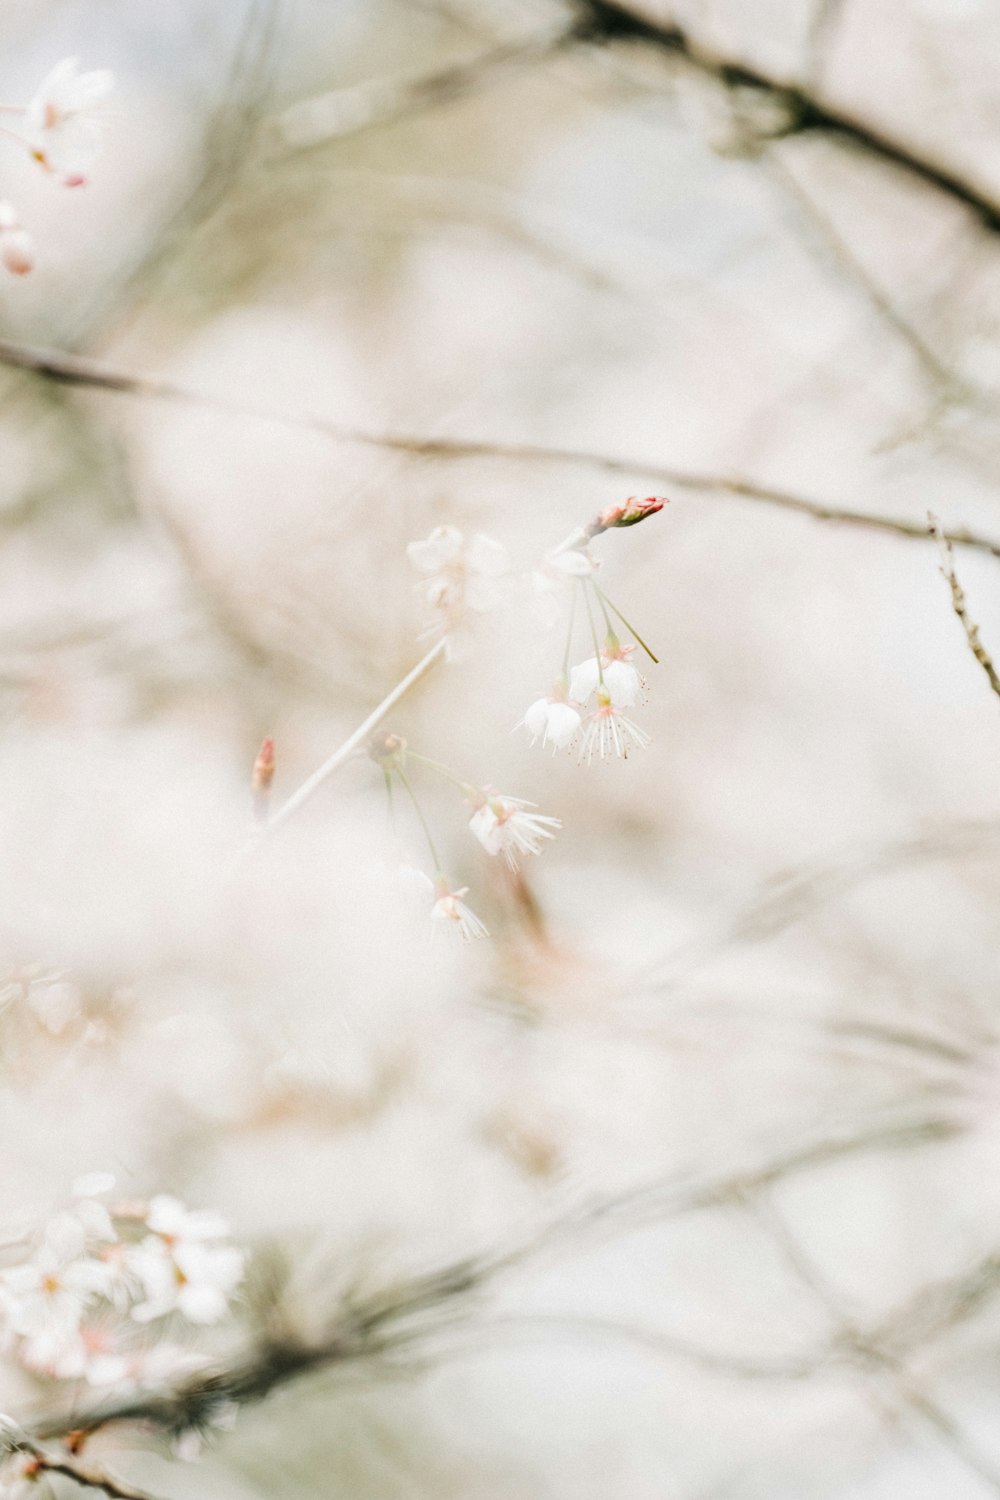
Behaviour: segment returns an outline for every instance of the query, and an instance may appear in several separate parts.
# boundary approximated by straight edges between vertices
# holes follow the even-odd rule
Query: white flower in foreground
[[[445,881],[438,881],[438,895],[432,908],[431,917],[433,922],[449,925],[466,941],[488,936],[488,929],[478,916],[461,900],[468,892],[468,886],[455,891],[449,890]]]
[[[412,565],[427,578],[426,595],[431,606],[442,614],[444,630],[449,632],[459,625],[466,611],[487,612],[497,606],[503,598],[505,577],[510,569],[508,553],[500,544],[481,534],[477,534],[467,541],[460,529],[445,524],[434,529],[426,539],[407,545],[407,555]]]
[[[83,1234],[78,1224],[67,1224],[60,1215],[29,1261],[5,1272],[1,1281],[6,1322],[13,1332],[29,1339],[41,1339],[51,1343],[53,1349],[78,1330],[84,1311],[93,1300],[109,1291],[113,1274],[107,1265],[81,1256]]]
[[[100,149],[102,128],[98,107],[113,89],[113,74],[105,69],[80,74],[77,59],[71,56],[57,64],[44,79],[25,110],[28,139],[35,159],[69,185],[77,185],[83,181]]]
[[[193,1323],[207,1324],[219,1321],[227,1312],[231,1295],[243,1277],[246,1261],[241,1249],[217,1243],[229,1233],[228,1224],[219,1214],[189,1211],[174,1197],[161,1195],[152,1199],[145,1219],[151,1233],[137,1245],[128,1247],[125,1258],[128,1271],[139,1283],[146,1299],[132,1308],[132,1318],[138,1322],[147,1322],[176,1311]]]
[[[554,838],[556,829],[562,827],[560,819],[528,811],[537,804],[518,799],[491,794],[474,813],[468,827],[490,855],[502,853],[511,869],[517,869],[517,854],[541,854],[544,840]]]
[[[23,228],[12,204],[5,200],[0,202],[0,263],[10,274],[19,276],[27,274],[33,269],[35,262],[34,242],[31,237]]]
[[[570,696],[583,704],[603,685],[617,708],[633,707],[640,702],[642,694],[642,680],[637,669],[626,657],[636,648],[632,645],[622,646],[615,640],[609,639],[609,643],[602,651],[599,664],[597,657],[590,657],[572,669],[570,681]]]
[[[599,689],[597,695],[597,708],[586,720],[579,760],[591,763],[595,752],[603,759],[613,754],[626,759],[631,748],[646,748],[650,742],[649,735],[625,716],[612,701],[610,694],[606,689]]]
[[[522,721],[515,728],[525,727],[531,735],[533,744],[541,737],[543,745],[552,744],[554,754],[557,749],[565,747],[573,740],[580,728],[581,718],[580,712],[563,698],[552,695],[535,701],[527,710]]]

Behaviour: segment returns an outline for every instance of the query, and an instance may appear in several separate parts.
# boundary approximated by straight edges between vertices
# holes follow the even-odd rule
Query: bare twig
[[[371,733],[405,695],[446,653],[447,641],[442,637],[385,697],[373,711],[328,759],[315,772],[311,774],[264,825],[262,831],[270,833],[289,820],[319,789],[324,783],[365,741]]]
[[[585,468],[631,481],[650,481],[708,495],[724,496],[759,503],[817,520],[873,530],[913,540],[929,539],[925,523],[861,512],[795,494],[741,476],[690,471],[657,461],[613,456],[592,451],[464,438],[434,437],[395,432],[378,432],[350,426],[312,414],[281,414],[256,405],[203,393],[157,377],[135,376],[90,359],[58,351],[34,348],[0,340],[0,362],[58,382],[120,394],[200,406],[297,430],[320,433],[334,441],[446,462],[491,458],[507,462]],[[947,533],[951,542],[1000,557],[1000,542],[964,528]]]
[[[34,1477],[43,1472],[60,1475],[72,1480],[75,1484],[102,1492],[112,1500],[155,1500],[150,1494],[124,1482],[99,1469],[79,1463],[73,1455],[66,1451],[55,1451],[27,1433],[22,1427],[7,1416],[0,1416],[0,1452],[7,1456],[19,1455],[23,1458],[25,1477]]]
[[[672,19],[660,20],[632,0],[579,0],[581,11],[589,26],[581,25],[581,38],[590,41],[633,39],[657,47],[730,89],[747,89],[766,95],[783,109],[786,119],[781,135],[822,132],[858,148],[871,157],[894,166],[971,210],[991,232],[1000,231],[1000,199],[991,190],[954,167],[794,80],[779,78],[742,59],[713,50]]]
[[[808,1254],[769,1201],[764,1196],[754,1203],[754,1212],[780,1249],[789,1267],[825,1310],[837,1329],[837,1341],[853,1360],[882,1380],[903,1404],[937,1435],[942,1444],[967,1468],[985,1481],[995,1494],[1000,1495],[1000,1469],[975,1446],[943,1405],[923,1388],[898,1357],[883,1347],[877,1336],[858,1327],[844,1299]]]
[[[970,618],[964,593],[955,570],[952,541],[942,530],[939,520],[933,513],[928,512],[929,531],[939,544],[941,555],[941,571],[950,587],[953,610],[962,625],[970,649],[986,676],[993,693],[1000,699],[1000,678],[990,655],[980,640],[978,625]]]

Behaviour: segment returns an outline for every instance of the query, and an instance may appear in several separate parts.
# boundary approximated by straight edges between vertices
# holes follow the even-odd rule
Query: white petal
[[[463,545],[463,534],[459,529],[449,525],[443,525],[434,529],[426,539],[409,543],[406,549],[408,558],[413,566],[423,573],[435,573],[457,557]]]
[[[509,556],[505,548],[499,543],[483,534],[476,534],[470,541],[467,552],[468,567],[473,571],[494,577],[507,573],[510,568]]]
[[[600,668],[596,657],[590,657],[572,669],[570,680],[570,695],[576,702],[585,703],[596,690],[600,681]]]

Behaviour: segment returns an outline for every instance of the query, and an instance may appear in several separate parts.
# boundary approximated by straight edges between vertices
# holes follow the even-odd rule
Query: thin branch
[[[838,1343],[864,1367],[881,1378],[909,1410],[934,1431],[944,1447],[967,1468],[985,1481],[995,1494],[1000,1495],[1000,1469],[973,1444],[944,1406],[923,1388],[898,1357],[884,1348],[877,1336],[858,1327],[844,1299],[805,1250],[769,1201],[762,1197],[754,1205],[754,1212],[781,1251],[789,1267],[824,1309],[838,1329]]]
[[[898,168],[971,210],[991,232],[1000,231],[1000,199],[985,187],[946,162],[920,151],[916,146],[798,83],[769,73],[745,60],[713,50],[672,19],[661,21],[629,0],[579,0],[582,16],[580,38],[592,42],[631,38],[657,47],[729,88],[754,90],[769,97],[784,110],[788,121],[780,133],[786,135],[822,132],[863,150],[866,154]]]
[[[126,1483],[99,1469],[79,1463],[70,1453],[63,1451],[55,1452],[27,1433],[21,1426],[5,1415],[0,1415],[0,1451],[9,1456],[20,1455],[24,1458],[25,1477],[35,1477],[41,1472],[62,1475],[80,1486],[100,1491],[112,1500],[155,1500],[149,1493]]]
[[[445,462],[482,459],[563,467],[582,467],[635,482],[650,481],[708,495],[724,496],[758,503],[822,521],[848,525],[920,541],[929,540],[925,523],[861,512],[816,500],[739,476],[689,471],[654,460],[619,457],[586,450],[461,438],[435,437],[358,428],[310,414],[281,414],[256,405],[198,391],[158,377],[135,376],[90,359],[58,351],[28,347],[0,339],[0,362],[61,383],[143,398],[198,405],[232,415],[267,422],[294,430],[317,432],[338,443],[351,444]],[[951,542],[1000,557],[1000,542],[963,528],[946,533]]]
[[[308,777],[264,826],[261,832],[270,834],[286,822],[310,800],[325,782],[364,742],[376,727],[415,684],[447,653],[447,640],[442,637],[385,697],[372,712],[322,765]]]
[[[575,40],[576,25],[562,23],[557,29],[549,28],[522,39],[493,46],[465,60],[411,78],[374,80],[352,87],[337,89],[292,105],[271,123],[271,131],[282,154],[311,150],[375,127],[393,124],[464,96],[474,89],[485,86],[514,67],[544,60]]]
[[[928,512],[929,531],[939,544],[941,555],[941,572],[950,586],[952,607],[962,626],[970,649],[986,676],[993,693],[1000,699],[1000,678],[990,655],[980,640],[978,625],[972,620],[968,612],[965,596],[955,570],[952,543],[951,539],[943,532],[936,516]]]

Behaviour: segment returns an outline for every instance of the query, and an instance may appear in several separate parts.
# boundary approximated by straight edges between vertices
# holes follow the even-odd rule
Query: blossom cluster
[[[192,1211],[170,1195],[156,1195],[148,1203],[106,1203],[115,1182],[111,1174],[95,1173],[74,1182],[70,1202],[44,1224],[23,1261],[0,1271],[0,1341],[26,1370],[51,1379],[83,1380],[95,1387],[112,1387],[156,1383],[172,1379],[204,1364],[204,1358],[168,1338],[173,1319],[201,1326],[217,1323],[226,1315],[245,1268],[244,1252],[230,1243],[228,1224],[215,1213]],[[155,1340],[144,1331],[154,1324]]]
[[[528,575],[535,600],[549,618],[569,604],[564,664],[547,695],[530,704],[519,726],[554,751],[578,742],[580,763],[611,757],[626,758],[631,750],[649,745],[649,735],[628,715],[642,700],[645,684],[631,658],[640,647],[657,660],[595,580],[599,562],[590,549],[591,540],[612,529],[634,526],[662,509],[664,500],[633,498],[605,509],[538,562]],[[459,786],[472,810],[468,828],[489,855],[502,855],[514,873],[520,854],[538,854],[562,823],[556,818],[536,812],[532,802],[471,784],[440,763],[413,753],[399,735],[378,735],[371,745],[372,757],[381,765],[389,792],[395,775],[416,807],[437,870],[433,879],[417,871],[417,886],[432,895],[431,919],[457,931],[465,939],[487,935],[485,924],[464,902],[468,887],[454,888],[442,871],[433,840],[407,774],[413,761],[441,773]],[[442,525],[406,548],[410,561],[424,577],[425,597],[436,616],[436,629],[450,646],[465,629],[469,612],[482,613],[495,607],[515,579],[505,548],[480,533],[467,540],[458,527]],[[594,653],[569,668],[574,626],[581,598]],[[621,641],[612,616],[636,636],[635,641]],[[599,641],[596,620],[603,621],[604,639]]]
[[[4,133],[23,144],[31,158],[62,185],[74,187],[84,184],[100,149],[102,132],[102,106],[113,87],[113,75],[105,69],[80,73],[77,58],[64,58],[45,76],[26,106],[2,105],[3,114],[20,118],[20,130],[5,127]],[[35,246],[13,203],[0,199],[0,263],[11,274],[20,276],[32,271],[35,261]]]

